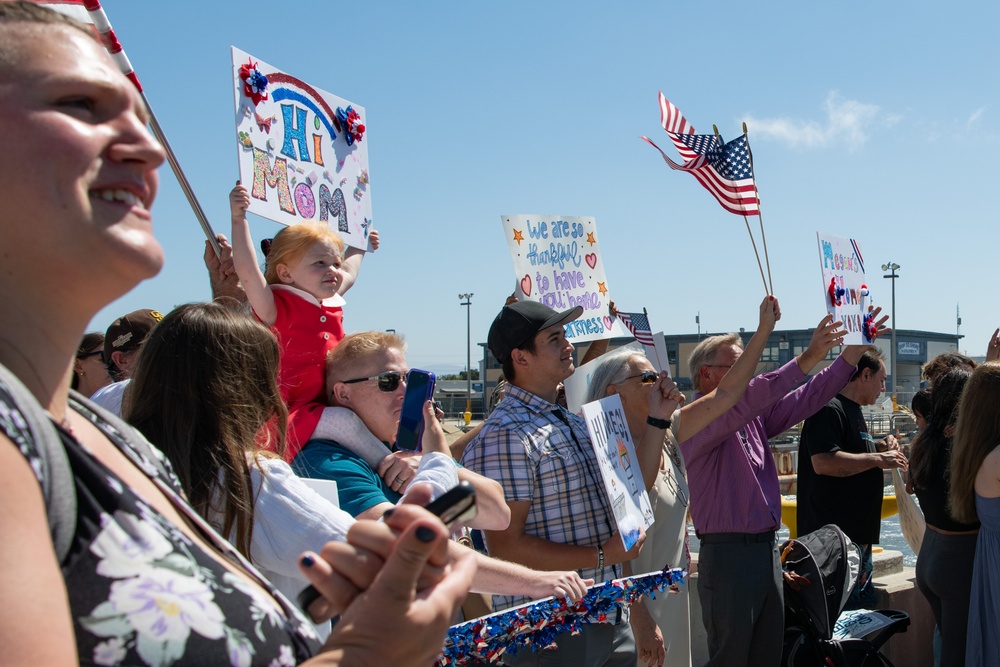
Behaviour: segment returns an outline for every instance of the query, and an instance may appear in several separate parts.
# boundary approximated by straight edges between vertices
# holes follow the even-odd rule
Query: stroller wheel
[[[781,667],[815,667],[823,664],[822,656],[814,639],[805,631],[801,628],[792,626],[785,628]]]

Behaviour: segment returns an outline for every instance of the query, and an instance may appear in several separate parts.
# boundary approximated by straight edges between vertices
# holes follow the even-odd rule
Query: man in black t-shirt
[[[892,434],[876,443],[869,433],[860,406],[874,404],[885,387],[886,368],[879,351],[872,347],[861,357],[854,375],[845,388],[823,408],[805,421],[801,437],[798,462],[797,497],[798,534],[805,534],[831,523],[841,528],[850,539],[862,548],[862,572],[846,609],[874,606],[874,587],[869,585],[871,570],[871,545],[879,542],[883,488],[883,469],[906,468],[906,460]]]

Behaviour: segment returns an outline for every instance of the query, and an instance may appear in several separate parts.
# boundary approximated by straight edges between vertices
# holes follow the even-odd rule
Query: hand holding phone
[[[423,411],[425,402],[433,398],[435,383],[435,373],[412,368],[407,374],[406,382],[407,384],[402,406],[395,445],[397,449],[411,451],[419,451],[421,447],[421,438],[424,427]]]
[[[476,495],[474,487],[466,481],[459,484],[426,505],[425,509],[441,519],[447,528],[452,529],[458,523],[466,523],[474,518],[477,514]],[[300,608],[308,614],[310,606],[323,595],[314,586],[310,584],[297,595],[296,599]]]
[[[439,517],[446,527],[453,529],[456,523],[466,523],[474,519],[477,513],[476,496],[475,488],[468,482],[463,481],[425,506],[425,509]]]

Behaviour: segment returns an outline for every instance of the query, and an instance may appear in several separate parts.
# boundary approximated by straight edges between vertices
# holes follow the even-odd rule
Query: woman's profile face
[[[627,378],[616,385],[617,391],[620,396],[627,419],[630,425],[637,426],[644,423],[648,413],[648,397],[651,385],[643,385],[641,379],[641,374],[647,372],[655,372],[653,365],[643,355],[637,355],[629,358],[627,365],[628,367]],[[641,434],[633,434],[634,438],[639,438]]]
[[[152,220],[149,209],[155,197],[158,182],[155,170],[165,159],[162,149],[145,128],[145,108],[135,88],[119,71],[101,45],[72,26],[11,23],[0,25],[0,41],[4,65],[0,69],[0,138],[5,152],[0,164],[0,197],[4,203],[0,214],[8,247],[45,250],[47,262],[29,251],[27,260],[35,265],[34,277],[48,281],[78,281],[81,269],[94,269],[98,275],[122,282],[126,276],[134,281],[123,289],[157,273],[163,262],[162,250],[152,234]]]

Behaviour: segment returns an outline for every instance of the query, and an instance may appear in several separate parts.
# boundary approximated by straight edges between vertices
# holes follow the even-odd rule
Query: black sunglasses
[[[647,371],[640,374],[630,376],[624,379],[626,380],[636,378],[640,378],[641,384],[647,385],[654,384],[658,377],[658,373],[654,371]]]
[[[386,371],[375,376],[353,379],[344,381],[345,384],[358,383],[373,380],[377,380],[377,388],[383,392],[393,392],[399,387],[400,383],[406,385],[406,379],[404,375],[397,371]]]
[[[103,354],[103,350],[97,350],[77,355],[77,359],[81,360],[93,356],[100,355],[102,362],[104,361]]]

